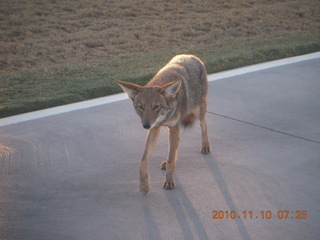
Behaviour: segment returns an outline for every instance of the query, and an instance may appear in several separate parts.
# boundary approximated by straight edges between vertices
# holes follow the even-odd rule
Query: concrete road
[[[169,239],[247,239],[278,239],[299,240],[320,239],[320,56],[310,60],[294,61],[290,64],[258,70],[228,72],[227,76],[213,75],[210,79],[225,78],[209,83],[208,110],[207,119],[210,139],[214,150],[210,156],[199,153],[201,141],[199,126],[187,131],[182,132],[175,178],[176,189],[172,191],[161,189],[165,173],[157,167],[167,155],[167,130],[163,128],[159,142],[150,162],[151,191],[145,197],[138,192],[138,164],[144,148],[146,132],[142,127],[129,100],[117,101],[84,109],[61,113],[58,108],[0,120],[0,199],[0,240],[58,240]]]

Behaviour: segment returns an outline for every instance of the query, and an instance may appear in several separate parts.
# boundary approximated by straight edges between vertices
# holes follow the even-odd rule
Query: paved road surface
[[[176,189],[170,192],[161,188],[165,173],[158,168],[159,163],[165,158],[167,150],[167,130],[163,129],[159,142],[150,162],[149,169],[151,181],[151,190],[147,196],[142,196],[138,191],[138,164],[144,147],[146,131],[142,128],[129,100],[126,100],[9,125],[7,119],[0,120],[5,126],[0,127],[0,240],[51,240],[162,239],[247,239],[289,239],[320,239],[320,57],[310,60],[239,75],[210,83],[207,120],[213,151],[211,155],[200,155],[200,130],[198,126],[181,134],[178,159],[175,178]]]

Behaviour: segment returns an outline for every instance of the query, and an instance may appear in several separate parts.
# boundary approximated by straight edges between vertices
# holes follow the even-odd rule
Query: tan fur
[[[165,180],[163,186],[166,189],[174,189],[174,179],[173,179],[178,149],[180,125],[185,126],[190,126],[196,119],[200,120],[202,139],[202,143],[201,152],[205,154],[210,153],[210,144],[207,133],[207,126],[205,117],[206,111],[206,97],[208,88],[207,73],[204,64],[197,57],[190,55],[179,55],[174,58],[152,78],[146,86],[142,86],[127,82],[117,81],[120,86],[127,94],[132,101],[138,115],[140,116],[143,127],[149,130],[144,153],[140,165],[140,191],[146,194],[149,190],[148,162],[159,137],[161,125],[169,128],[169,151],[167,159],[159,165],[161,168],[166,170]]]

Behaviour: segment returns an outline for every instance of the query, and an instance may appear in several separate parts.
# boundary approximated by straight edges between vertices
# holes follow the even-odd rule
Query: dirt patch
[[[114,57],[119,58],[131,57],[131,53],[164,49],[179,50],[183,52],[188,52],[196,46],[202,46],[224,42],[225,38],[268,37],[274,37],[293,32],[302,32],[319,31],[320,3],[316,0],[296,1],[261,0],[241,1],[232,0],[208,1],[204,0],[180,1],[123,0],[117,1],[94,0],[66,1],[59,0],[49,1],[15,1],[3,0],[0,4],[0,63],[1,71],[14,71],[18,70],[37,71],[46,71],[54,66],[76,62],[95,61],[104,61]]]

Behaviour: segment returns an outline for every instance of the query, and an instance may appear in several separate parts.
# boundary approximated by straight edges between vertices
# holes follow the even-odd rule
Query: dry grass
[[[174,55],[180,53],[193,53],[204,59],[211,72],[252,62],[241,60],[248,57],[253,62],[280,57],[285,54],[279,50],[289,48],[288,55],[320,49],[319,37],[320,33],[320,2],[316,0],[306,0],[302,2],[297,0],[191,0],[187,1],[139,0],[72,0],[68,1],[56,0],[27,0],[23,1],[3,0],[0,3],[0,85],[0,117],[17,113],[109,94],[118,91],[113,82],[117,77],[123,80],[143,78],[143,82],[154,73]],[[224,62],[235,62],[230,65]],[[269,52],[270,48],[275,52]]]

